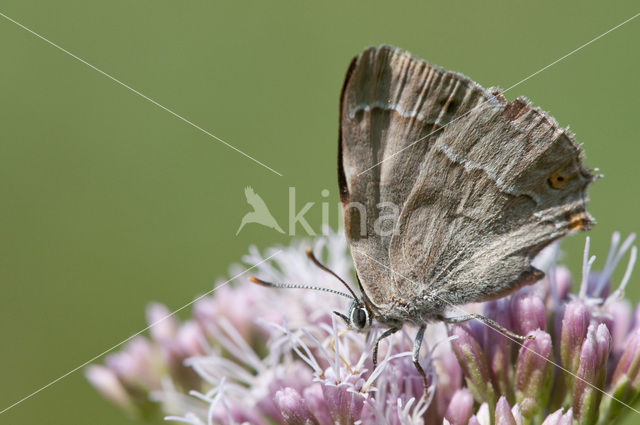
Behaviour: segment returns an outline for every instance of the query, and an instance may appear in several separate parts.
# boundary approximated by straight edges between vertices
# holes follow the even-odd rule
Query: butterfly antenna
[[[351,288],[350,285],[334,272],[324,265],[318,260],[310,249],[306,249],[306,254],[315,265],[324,271],[332,275],[340,281],[344,285],[355,300],[359,300],[359,298]]]
[[[273,288],[303,289],[309,289],[327,292],[342,296],[350,299],[354,299],[352,296],[346,293],[328,288],[304,285],[283,284],[268,282],[263,280],[252,276],[248,279],[252,282],[266,287]]]

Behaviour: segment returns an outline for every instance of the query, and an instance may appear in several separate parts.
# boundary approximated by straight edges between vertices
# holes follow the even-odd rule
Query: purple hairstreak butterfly
[[[368,330],[375,322],[385,329],[378,338],[372,357],[376,365],[378,343],[408,323],[418,327],[414,348],[414,363],[426,383],[426,376],[417,359],[427,323],[438,321],[456,323],[476,318],[513,338],[524,339],[481,315],[445,316],[449,307],[499,298],[543,278],[545,274],[531,265],[533,258],[545,247],[573,231],[588,230],[594,221],[586,210],[586,187],[599,176],[583,166],[583,151],[566,129],[560,129],[554,119],[522,98],[508,102],[498,89],[485,89],[464,75],[439,68],[394,47],[383,46],[368,49],[351,60],[341,92],[338,152],[338,180],[346,233],[354,263],[359,287],[359,295],[345,281],[326,268],[308,251],[311,261],[343,282],[353,300],[347,314],[336,312],[351,329]],[[253,277],[255,282],[274,287],[303,287],[266,282]],[[396,215],[386,213],[381,206],[397,210]]]

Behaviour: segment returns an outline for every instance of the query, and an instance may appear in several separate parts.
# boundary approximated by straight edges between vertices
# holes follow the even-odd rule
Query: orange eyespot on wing
[[[572,215],[569,219],[569,231],[582,230],[587,230],[589,223],[588,217],[583,213],[579,213],[581,214],[576,214]]]
[[[559,189],[563,188],[566,184],[570,177],[569,175],[556,171],[549,176],[548,181],[549,185],[553,188],[555,189]]]

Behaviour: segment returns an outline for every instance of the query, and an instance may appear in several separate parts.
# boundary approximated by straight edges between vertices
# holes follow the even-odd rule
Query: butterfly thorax
[[[410,299],[404,299],[394,296],[392,301],[383,305],[375,306],[373,315],[375,320],[382,325],[389,327],[393,327],[403,323],[410,323],[418,326],[438,321],[445,311],[448,306],[443,301],[428,294],[425,294],[421,297],[413,297]]]

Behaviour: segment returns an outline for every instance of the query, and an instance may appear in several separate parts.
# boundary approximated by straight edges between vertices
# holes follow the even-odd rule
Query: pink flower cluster
[[[545,251],[536,265],[547,271],[548,278],[502,299],[462,308],[484,314],[512,331],[536,337],[521,344],[476,321],[446,328],[443,324],[429,325],[420,360],[429,378],[428,398],[423,398],[423,382],[411,362],[413,328],[408,327],[381,343],[379,367],[373,371],[371,354],[378,328],[366,335],[349,331],[330,312],[346,310],[346,300],[336,295],[297,289],[274,290],[252,284],[242,266],[233,266],[229,275],[243,275],[230,284],[220,283],[212,296],[203,297],[194,302],[192,319],[180,323],[162,304],[151,304],[147,311],[151,337],[137,336],[119,352],[108,356],[103,365],[93,365],[86,370],[87,379],[108,399],[132,415],[147,417],[158,415],[187,424],[297,424],[321,425],[344,424],[541,424],[611,424],[633,411],[632,406],[640,396],[640,309],[622,298],[637,254],[631,237],[621,244],[619,234],[614,234],[610,252],[601,273],[590,273],[593,260],[586,249],[582,280],[574,286],[566,268],[555,265],[556,248]],[[259,265],[249,272],[269,281],[342,289],[333,278],[314,266],[303,254],[308,245],[269,249],[263,257],[255,248],[242,260],[249,265]],[[332,234],[316,240],[312,248],[332,270],[344,277],[352,276],[352,265],[343,236]],[[628,251],[630,259],[622,281],[615,291],[611,289],[611,276]]]

